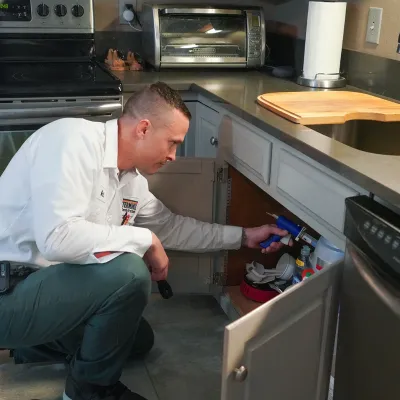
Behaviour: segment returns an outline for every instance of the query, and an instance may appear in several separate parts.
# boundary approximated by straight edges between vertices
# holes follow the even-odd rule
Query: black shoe
[[[143,397],[131,391],[124,385],[120,382],[110,386],[100,386],[87,383],[79,382],[73,379],[71,375],[68,375],[66,382],[65,390],[63,396],[63,400],[148,400]]]

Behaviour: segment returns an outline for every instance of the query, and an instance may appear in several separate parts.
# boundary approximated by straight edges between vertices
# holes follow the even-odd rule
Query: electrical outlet
[[[366,42],[375,44],[379,44],[380,33],[381,29],[382,18],[383,8],[371,7],[369,9],[366,36]]]
[[[125,9],[126,11],[126,6],[132,6],[135,11],[137,10],[137,0],[119,0],[119,23],[122,24],[128,24],[128,23],[123,17],[123,13]]]

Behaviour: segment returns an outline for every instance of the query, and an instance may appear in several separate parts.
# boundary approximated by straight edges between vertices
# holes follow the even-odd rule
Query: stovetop
[[[19,97],[49,97],[121,95],[122,91],[122,83],[100,64],[95,61],[88,61],[66,61],[48,62],[44,61],[32,62],[17,61],[9,62],[0,62],[0,98]]]

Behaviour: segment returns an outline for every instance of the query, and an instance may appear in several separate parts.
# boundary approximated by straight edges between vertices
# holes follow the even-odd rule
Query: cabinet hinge
[[[227,208],[231,206],[232,188],[232,180],[230,177],[227,181],[226,204]],[[227,209],[227,216],[229,210]]]
[[[219,167],[216,172],[216,181],[219,183],[226,183],[227,179],[227,168],[221,167]]]
[[[226,276],[224,272],[214,272],[212,276],[212,283],[215,285],[220,286],[224,286],[226,281]]]

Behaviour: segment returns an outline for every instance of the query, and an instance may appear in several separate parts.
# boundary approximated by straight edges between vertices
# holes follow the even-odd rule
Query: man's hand
[[[161,243],[157,236],[152,232],[152,244],[144,255],[143,259],[147,265],[150,271],[152,280],[155,281],[165,280],[168,272],[169,260]]]
[[[244,231],[243,246],[256,249],[260,249],[260,243],[268,239],[272,235],[287,236],[288,232],[279,228],[274,225],[263,225],[263,226],[251,228],[245,228]],[[268,253],[275,252],[281,249],[285,245],[280,242],[275,242],[265,249],[261,249],[262,253]],[[288,245],[292,247],[293,243],[291,239]]]

